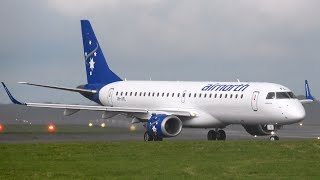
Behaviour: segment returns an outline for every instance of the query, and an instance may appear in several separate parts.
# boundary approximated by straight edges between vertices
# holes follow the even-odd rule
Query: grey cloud
[[[320,35],[320,23],[317,19],[320,14],[318,10],[320,2],[315,0],[285,0],[281,1],[273,0],[264,1],[260,0],[253,1],[245,0],[235,1],[231,0],[221,1],[171,1],[167,0],[118,1],[53,0],[43,1],[12,1],[4,3],[0,8],[1,12],[0,22],[3,26],[0,31],[0,38],[4,43],[0,43],[0,76],[2,81],[9,81],[18,93],[27,96],[32,100],[46,101],[50,97],[46,96],[47,89],[37,90],[33,88],[26,91],[24,86],[12,84],[17,81],[28,81],[75,86],[85,81],[82,46],[79,19],[90,19],[105,55],[108,59],[110,65],[118,74],[129,79],[147,79],[152,78],[158,80],[219,80],[232,81],[237,78],[253,81],[269,81],[283,84],[288,86],[298,94],[303,94],[303,79],[309,79],[314,92],[320,91],[320,87],[317,83],[317,74],[320,63],[319,59]],[[69,101],[77,102],[82,101],[76,97]],[[5,101],[6,97],[1,93],[0,99]],[[68,101],[65,97],[62,92],[61,99]],[[38,95],[32,95],[35,90]],[[55,91],[49,93],[61,93]]]

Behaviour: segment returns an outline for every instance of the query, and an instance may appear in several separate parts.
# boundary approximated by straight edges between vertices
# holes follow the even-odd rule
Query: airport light
[[[56,131],[56,126],[53,124],[49,124],[48,127],[48,132],[51,132],[49,133],[54,132]]]
[[[101,123],[101,127],[103,128],[107,125],[105,123]]]
[[[3,132],[4,128],[4,127],[1,123],[0,125],[0,132]]]
[[[320,137],[317,137],[318,140],[320,140]]]
[[[90,122],[88,125],[90,127],[94,126],[92,125],[94,124]]]

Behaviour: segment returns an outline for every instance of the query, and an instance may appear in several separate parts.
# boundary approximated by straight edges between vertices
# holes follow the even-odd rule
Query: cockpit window
[[[292,93],[294,92],[288,92],[288,95],[291,97],[289,98],[296,99],[296,96]]]
[[[275,99],[275,93],[273,92],[269,92],[266,98],[267,99]]]
[[[296,96],[291,92],[275,92],[277,93],[273,92],[269,92],[267,95],[266,99],[296,99]]]
[[[286,92],[276,92],[276,98],[279,99],[290,99],[290,95]]]

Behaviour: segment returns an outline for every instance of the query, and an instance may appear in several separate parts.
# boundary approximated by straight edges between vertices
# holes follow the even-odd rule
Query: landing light
[[[89,123],[88,126],[91,127],[93,126],[93,123]]]
[[[298,125],[303,126],[303,124],[301,123]]]
[[[318,140],[320,140],[320,137],[317,137]]]
[[[3,132],[4,128],[4,127],[1,123],[0,125],[0,133]]]
[[[130,131],[135,131],[136,129],[137,128],[133,125],[132,124],[129,128]]]
[[[101,127],[103,128],[107,125],[105,123],[101,123]]]
[[[56,130],[56,126],[53,124],[49,124],[48,127],[48,132],[55,132]]]

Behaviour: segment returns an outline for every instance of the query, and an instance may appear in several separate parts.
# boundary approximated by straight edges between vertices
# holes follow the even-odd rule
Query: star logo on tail
[[[95,63],[93,58],[90,58],[89,64],[90,68],[89,66],[90,70],[90,75],[92,75],[92,73],[95,67],[94,68]]]

